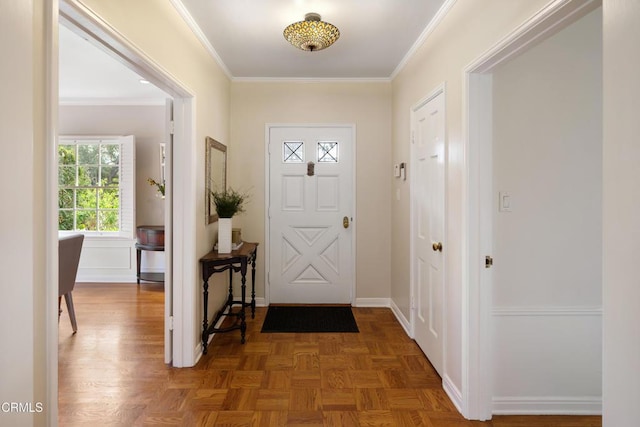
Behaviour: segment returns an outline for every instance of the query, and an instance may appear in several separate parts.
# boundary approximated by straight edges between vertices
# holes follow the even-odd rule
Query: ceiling
[[[440,8],[446,0],[170,0],[177,10],[189,24],[232,79],[389,79],[410,52]],[[140,84],[140,77],[91,43],[60,25],[60,99],[64,102],[86,99],[102,100],[115,99],[128,99],[140,103],[149,103],[167,98],[166,94],[153,86]],[[291,23],[302,20],[307,12],[321,13],[322,19],[337,26],[342,34],[334,45],[322,51],[306,52],[293,47],[283,37],[283,29]]]
[[[60,24],[59,29],[59,97],[61,102],[67,104],[76,102],[83,103],[91,102],[98,103],[113,102],[143,104],[153,104],[164,103],[164,99],[169,96],[151,84],[140,84],[141,77],[103,51],[97,48],[91,43]]]
[[[171,0],[179,11],[182,4],[224,63],[234,78],[389,78],[393,72],[443,4],[444,0],[225,0]],[[293,47],[283,37],[283,28],[294,22],[304,20],[304,15],[309,12],[319,13],[324,20],[338,27],[342,35],[334,45],[322,51],[306,52]]]

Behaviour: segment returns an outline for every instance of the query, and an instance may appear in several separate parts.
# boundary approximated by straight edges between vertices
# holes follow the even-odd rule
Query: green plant
[[[161,193],[162,196],[165,196],[165,182],[160,183],[156,181],[151,178],[148,178],[147,180],[149,184],[153,186],[154,184],[156,187],[158,192]]]
[[[241,193],[231,188],[229,188],[222,191],[212,191],[211,195],[215,204],[217,213],[220,218],[230,218],[239,213],[244,212],[244,204],[248,199],[248,195],[245,193]]]

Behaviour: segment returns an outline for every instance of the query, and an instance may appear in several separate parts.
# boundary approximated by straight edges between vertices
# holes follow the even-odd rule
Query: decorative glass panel
[[[304,162],[304,143],[300,141],[285,141],[283,144],[283,163],[300,163]]]
[[[320,141],[322,142],[318,142],[318,163],[338,163],[338,142]]]

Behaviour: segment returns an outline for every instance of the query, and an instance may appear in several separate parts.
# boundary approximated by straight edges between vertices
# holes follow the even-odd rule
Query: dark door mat
[[[303,333],[314,332],[329,332],[333,333],[338,332],[359,332],[357,325],[350,306],[269,306],[263,325],[261,332],[266,333],[292,333],[299,332]]]

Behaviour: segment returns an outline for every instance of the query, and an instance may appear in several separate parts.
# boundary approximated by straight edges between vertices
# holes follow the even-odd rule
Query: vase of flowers
[[[237,191],[231,188],[228,188],[222,191],[212,191],[211,194],[219,217],[218,224],[218,253],[230,253],[232,250],[232,217],[237,214],[244,212],[244,203],[248,200],[248,195]]]
[[[148,178],[147,181],[151,186],[156,186],[157,196],[163,199],[165,198],[165,182],[164,180],[160,183],[151,178]]]

